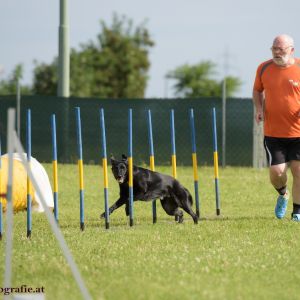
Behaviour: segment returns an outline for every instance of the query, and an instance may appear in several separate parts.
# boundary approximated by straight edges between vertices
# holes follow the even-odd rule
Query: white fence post
[[[264,137],[263,130],[263,122],[262,122],[258,125],[255,120],[255,111],[254,109],[253,126],[253,167],[261,169],[267,166],[266,154],[265,153],[263,142]]]

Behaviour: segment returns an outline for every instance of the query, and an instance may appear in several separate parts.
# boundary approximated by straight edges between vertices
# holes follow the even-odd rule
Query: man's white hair
[[[276,36],[273,42],[274,45],[276,42],[283,41],[290,46],[294,47],[294,41],[292,37],[286,34],[281,34],[277,36]]]

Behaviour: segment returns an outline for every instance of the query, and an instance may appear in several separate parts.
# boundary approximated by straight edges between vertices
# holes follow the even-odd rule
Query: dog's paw
[[[105,217],[105,212],[100,215],[100,219],[104,219]]]

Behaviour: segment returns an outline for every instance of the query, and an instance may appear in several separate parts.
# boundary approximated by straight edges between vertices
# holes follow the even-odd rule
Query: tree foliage
[[[56,95],[57,93],[57,84],[58,80],[57,71],[57,61],[56,58],[52,64],[41,63],[35,62],[36,65],[34,69],[34,74],[33,85],[32,90],[34,94],[47,95]]]
[[[148,51],[154,44],[144,23],[134,28],[133,22],[125,17],[120,17],[115,14],[110,27],[104,21],[100,21],[101,31],[97,37],[96,42],[91,41],[85,44],[82,44],[79,50],[72,49],[70,55],[70,92],[72,96],[87,97],[126,98],[143,98],[145,93],[146,86],[148,78],[147,74],[150,64],[148,57]],[[55,95],[57,90],[57,58],[50,65],[44,64],[37,64],[34,71],[34,78],[33,91],[38,94]]]
[[[191,65],[185,64],[168,73],[166,78],[174,79],[175,81],[174,87],[176,96],[183,97],[191,98],[202,97],[222,97],[222,80],[218,80],[214,79],[214,76],[217,75],[216,70],[216,66],[213,62],[209,61],[204,61],[195,65]],[[241,82],[239,78],[231,76],[226,76],[226,96],[232,96],[237,91],[241,85]]]
[[[17,85],[18,81],[20,82],[23,76],[23,65],[18,63],[9,76],[8,79],[0,81],[0,95],[12,95],[17,93]],[[25,86],[21,86],[21,94],[30,94],[31,90],[29,86],[23,85]]]

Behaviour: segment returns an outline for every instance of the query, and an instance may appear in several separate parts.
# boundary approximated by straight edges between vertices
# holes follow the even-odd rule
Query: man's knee
[[[270,166],[269,172],[270,170],[270,180],[272,184],[276,189],[281,188],[285,186],[287,182],[287,173],[286,175],[287,169],[287,165],[285,164],[278,164],[280,165],[276,165]]]
[[[291,168],[291,172],[294,178],[298,178],[300,181],[300,162],[298,161],[292,161],[291,163],[290,170]]]

